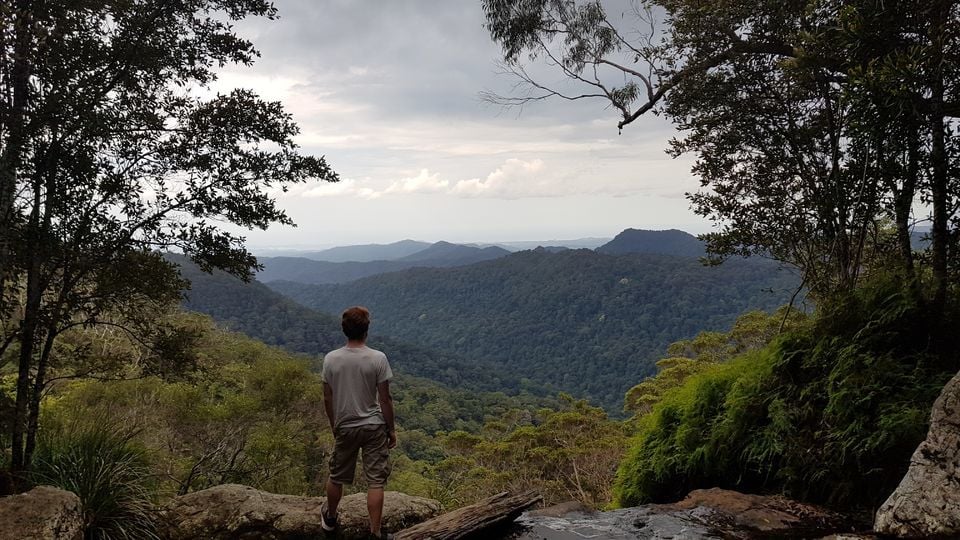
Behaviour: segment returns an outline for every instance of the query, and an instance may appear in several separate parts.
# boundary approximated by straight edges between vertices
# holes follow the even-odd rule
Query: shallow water
[[[644,507],[638,507],[606,512],[586,513],[576,512],[560,517],[532,516],[525,515],[518,519],[515,528],[502,537],[512,540],[601,540],[654,539],[658,540],[675,539],[693,540],[700,539],[718,539],[724,537],[711,532],[697,518],[705,518],[710,511],[705,509],[695,509],[683,514],[656,512]]]

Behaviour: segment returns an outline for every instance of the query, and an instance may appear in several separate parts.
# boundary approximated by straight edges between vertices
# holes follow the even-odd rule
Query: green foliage
[[[563,405],[557,409],[541,409],[534,418],[520,411],[513,411],[486,425],[480,434],[472,434],[461,431],[452,432],[441,438],[448,457],[428,470],[437,490],[432,494],[447,506],[459,506],[500,491],[536,489],[543,495],[547,505],[575,499],[590,507],[603,507],[611,501],[611,488],[616,468],[625,450],[626,438],[623,424],[609,420],[603,410],[562,395]]]
[[[223,483],[239,483],[278,493],[321,495],[334,440],[323,412],[322,387],[316,359],[295,355],[242,336],[216,328],[208,318],[195,314],[180,314],[170,324],[176,334],[183,331],[192,336],[184,353],[192,356],[194,369],[177,377],[150,376],[131,380],[104,381],[88,379],[61,384],[43,403],[41,455],[45,464],[71,459],[75,438],[65,426],[109,426],[110,430],[125,433],[125,449],[137,449],[139,477],[149,478],[149,497],[160,500]],[[516,396],[448,389],[429,381],[399,374],[393,387],[399,430],[399,449],[393,453],[394,471],[389,487],[429,497],[443,492],[434,467],[451,456],[435,432],[460,429],[479,432],[487,421],[509,412],[529,419],[538,408],[555,401],[526,395]],[[128,466],[124,453],[103,453],[97,463],[110,471]],[[109,334],[102,333],[103,343],[92,339],[88,345],[114,357]],[[363,490],[362,479],[352,489]],[[475,499],[457,499],[466,505]]]
[[[609,256],[586,250],[571,250],[558,253],[536,250],[517,253],[492,261],[452,269],[415,269],[376,276],[347,284],[322,286],[273,281],[269,286],[306,305],[325,312],[338,312],[344,306],[359,303],[373,310],[375,331],[460,357],[473,359],[501,378],[501,384],[526,379],[591,400],[612,411],[620,411],[620,399],[633,382],[651,374],[661,351],[674,341],[692,336],[703,329],[728,327],[740,313],[752,309],[772,309],[784,303],[797,285],[795,277],[768,262],[733,260],[719,267],[705,267],[693,258],[648,254]],[[434,379],[445,374],[433,370],[417,373]]]
[[[75,493],[80,499],[84,516],[86,539],[136,540],[157,538],[154,520],[155,513],[150,476],[150,464],[144,449],[133,441],[133,432],[123,436],[121,427],[94,416],[84,422],[66,426],[47,426],[40,439],[31,479],[38,484],[50,485]]]
[[[675,342],[667,349],[671,356],[656,362],[658,373],[633,387],[626,393],[624,410],[639,415],[650,413],[652,406],[661,400],[666,392],[681,385],[692,375],[703,371],[712,364],[727,361],[738,355],[766,346],[781,330],[794,328],[807,318],[803,312],[784,306],[772,314],[756,311],[746,313],[737,318],[730,332],[703,331],[692,339]]]
[[[780,491],[798,499],[831,504],[844,508],[872,509],[890,493],[905,472],[911,454],[925,435],[930,407],[945,382],[957,369],[958,330],[954,303],[949,317],[935,317],[895,280],[876,278],[873,283],[821,310],[815,319],[769,344],[725,363],[711,364],[664,393],[650,413],[638,419],[639,430],[618,473],[616,496],[619,505],[676,499],[694,488],[717,486],[753,491]]]
[[[168,255],[169,259],[178,263],[184,276],[192,282],[184,305],[189,309],[206,313],[232,330],[238,331],[271,345],[281,346],[289,351],[314,355],[322,355],[343,345],[345,339],[340,328],[339,318],[330,315],[356,303],[352,298],[342,305],[332,306],[328,312],[322,313],[303,306],[257,282],[246,283],[221,271],[206,275],[182,256]],[[385,337],[386,316],[375,311],[371,330],[370,345],[385,352],[396,371],[417,377],[426,378],[452,388],[480,391],[529,392],[540,395],[548,394],[542,385],[507,374],[493,365],[479,361],[469,361],[455,355]]]
[[[482,0],[487,27],[517,83],[511,96],[486,95],[492,102],[511,107],[552,98],[597,100],[618,113],[620,129],[646,114],[661,114],[672,120],[680,133],[669,142],[672,155],[694,154],[693,174],[700,179],[701,189],[687,195],[695,212],[714,222],[715,230],[701,237],[716,260],[739,254],[772,257],[799,267],[807,287],[818,297],[854,290],[874,253],[885,251],[910,281],[921,267],[932,268],[930,292],[938,309],[943,304],[949,279],[956,271],[957,221],[954,217],[960,176],[952,165],[960,152],[954,121],[957,103],[951,91],[960,81],[960,71],[949,67],[960,45],[960,17],[953,2],[849,0],[835,2],[764,0],[640,0],[629,9],[592,0]],[[918,198],[932,217],[929,259],[919,266],[910,244]],[[888,219],[895,223],[896,236],[883,236],[878,226]]]
[[[183,2],[5,2],[0,10],[0,63],[8,74],[0,79],[0,320],[0,356],[14,343],[18,348],[17,401],[11,433],[11,472],[18,476],[28,471],[37,432],[40,402],[58,358],[57,340],[66,329],[99,325],[122,328],[148,342],[155,309],[177,304],[184,286],[173,265],[163,259],[161,251],[179,250],[207,270],[219,268],[246,279],[257,261],[244,247],[244,239],[222,225],[264,229],[274,223],[293,224],[277,203],[273,192],[310,179],[337,181],[337,176],[322,158],[302,154],[294,139],[300,130],[279,102],[265,102],[250,90],[210,91],[219,69],[236,64],[248,65],[259,55],[252,43],[235,33],[234,24],[249,17],[275,17],[276,9],[266,0],[199,0]]]
[[[321,379],[310,370],[310,359],[298,357],[244,337],[217,330],[208,319],[189,316],[185,323],[203,329],[195,348],[199,368],[185,380],[166,380],[153,376],[129,381],[77,381],[65,386],[44,403],[44,425],[71,424],[91,415],[108,420],[136,433],[135,440],[149,450],[152,476],[158,478],[157,491],[162,497],[231,482],[242,483],[281,493],[318,493],[322,475],[307,458],[323,461],[331,449],[320,438],[327,425],[323,415]]]

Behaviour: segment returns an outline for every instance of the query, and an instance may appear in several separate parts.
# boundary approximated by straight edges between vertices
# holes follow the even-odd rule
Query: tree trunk
[[[915,195],[917,182],[920,171],[919,130],[916,125],[912,125],[908,133],[907,148],[907,160],[906,177],[901,188],[895,191],[894,207],[898,249],[905,276],[909,280],[911,289],[916,289],[916,284],[912,242],[911,242],[910,219],[913,202]]]
[[[401,531],[395,535],[397,540],[456,540],[471,534],[481,532],[516,519],[525,510],[541,502],[542,498],[535,490],[517,495],[511,495],[505,492],[486,499],[475,504],[458,509]]]
[[[36,375],[34,379],[33,392],[30,398],[24,455],[24,467],[29,470],[36,445],[36,440],[39,424],[39,417],[41,401],[46,382],[46,371],[57,335],[55,331],[48,328],[40,355]]]
[[[14,422],[13,420],[11,471],[15,477],[22,479],[22,475],[28,470],[24,452],[24,443],[30,398],[31,382],[30,371],[32,366],[37,332],[39,324],[39,315],[42,297],[42,290],[40,286],[40,279],[39,258],[33,254],[27,273],[27,299],[19,335],[20,348]]]
[[[943,102],[944,98],[943,63],[944,32],[948,14],[948,6],[940,0],[931,8],[930,25],[930,37],[932,50],[930,114],[932,176],[931,181],[931,200],[933,209],[932,232],[932,267],[934,283],[933,310],[937,313],[943,309],[948,283],[948,246],[949,242],[948,215],[948,160],[946,149]]]
[[[31,12],[31,0],[19,0],[16,4],[16,23],[13,31],[14,46],[11,72],[12,102],[9,115],[2,119],[3,126],[9,134],[0,157],[0,314],[5,310],[5,284],[11,272],[14,216],[14,202],[17,182],[23,159],[23,153],[26,136],[26,113],[29,96],[29,81],[31,73],[32,19]]]

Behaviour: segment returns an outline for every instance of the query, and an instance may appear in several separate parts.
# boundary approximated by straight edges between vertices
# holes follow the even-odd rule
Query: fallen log
[[[516,495],[505,492],[495,495],[477,503],[452,511],[398,532],[395,536],[395,540],[456,540],[471,534],[515,520],[524,511],[542,501],[542,496],[535,491],[531,491]]]

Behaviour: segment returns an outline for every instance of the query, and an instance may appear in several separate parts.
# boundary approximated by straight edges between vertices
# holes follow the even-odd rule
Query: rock
[[[695,490],[680,502],[662,506],[667,509],[692,510],[698,508],[706,508],[712,510],[717,514],[713,520],[715,525],[765,533],[797,532],[804,531],[812,535],[824,535],[840,531],[849,532],[849,527],[844,527],[850,520],[842,516],[822,508],[794,501],[781,496],[764,496],[745,494],[734,491],[713,488],[704,490]]]
[[[796,502],[782,497],[749,495],[722,489],[692,491],[683,501],[671,504],[653,504],[606,512],[586,513],[578,510],[560,516],[555,510],[548,513],[530,512],[521,517],[520,526],[510,538],[528,540],[573,540],[587,537],[597,540],[684,538],[688,539],[789,537],[794,538],[816,538],[838,533],[837,539],[868,538],[864,536],[846,535],[854,530],[853,520],[821,508]]]
[[[908,471],[899,485],[877,512],[874,527],[875,531],[881,534],[903,537],[960,537],[960,372],[944,388],[933,407],[928,435],[912,456]]]
[[[170,540],[231,539],[263,539],[324,538],[320,520],[320,510],[324,498],[272,494],[241,485],[226,484],[177,497],[163,509],[161,520],[161,536]],[[397,531],[435,516],[440,512],[440,502],[396,492],[386,492],[382,528],[387,531]],[[368,522],[365,493],[344,496],[339,506],[340,532],[339,539],[362,538],[368,532]]]
[[[533,517],[561,517],[575,512],[580,513],[591,513],[594,511],[579,501],[568,501],[551,506],[539,509],[529,511],[526,515]]]
[[[79,497],[73,493],[48,486],[40,486],[22,494],[0,498],[0,540],[82,540],[84,533],[84,519]]]

